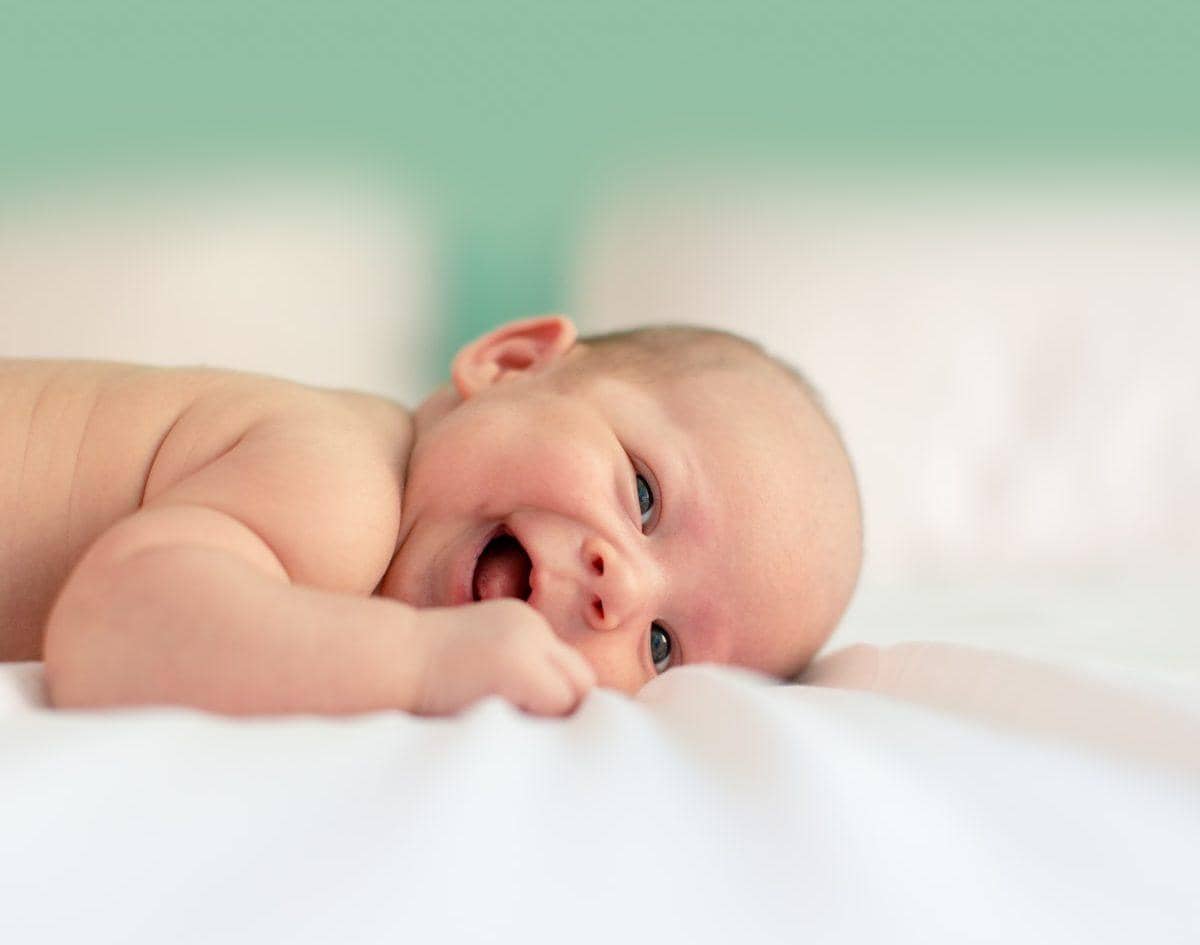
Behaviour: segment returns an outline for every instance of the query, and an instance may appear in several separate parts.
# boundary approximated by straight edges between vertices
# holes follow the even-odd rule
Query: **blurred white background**
[[[282,163],[254,167],[212,166],[199,171],[73,179],[68,184],[9,193],[0,204],[0,357],[90,358],[167,365],[204,365],[273,374],[312,384],[360,389],[411,401],[426,391],[435,376],[427,353],[437,344],[438,330],[433,311],[437,282],[427,225],[397,191],[351,168],[297,169]]]

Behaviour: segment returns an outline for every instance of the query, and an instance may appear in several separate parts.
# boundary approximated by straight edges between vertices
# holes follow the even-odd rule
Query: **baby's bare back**
[[[293,401],[333,402],[362,419],[363,456],[387,456],[399,463],[406,453],[410,422],[403,408],[383,400],[345,392],[322,391],[275,379],[206,369],[165,369],[96,362],[0,360],[0,660],[40,659],[42,631],[55,595],[80,557],[102,532],[140,507],[144,501],[231,449],[260,415]],[[306,434],[320,439],[323,423],[316,418]],[[380,569],[379,561],[362,561],[364,575]]]

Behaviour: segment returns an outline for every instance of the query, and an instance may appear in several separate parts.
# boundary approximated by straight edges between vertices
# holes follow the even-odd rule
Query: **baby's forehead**
[[[682,390],[701,388],[720,390],[729,395],[761,395],[764,386],[783,396],[803,394],[803,384],[773,359],[756,347],[739,339],[722,336],[715,339],[648,342],[643,340],[608,343],[599,346],[581,345],[576,374],[585,377],[623,381],[657,397]]]
[[[598,371],[652,382],[663,375],[699,375],[714,369],[770,363],[771,359],[756,345],[738,337],[721,333],[698,333],[685,331],[649,330],[615,341],[607,341],[598,344],[583,342],[579,346],[586,354],[585,361]]]
[[[771,364],[749,362],[711,368],[704,371],[665,374],[655,379],[643,379],[643,387],[669,411],[707,428],[716,426],[739,438],[786,438],[787,433],[812,414],[812,403],[796,383]]]

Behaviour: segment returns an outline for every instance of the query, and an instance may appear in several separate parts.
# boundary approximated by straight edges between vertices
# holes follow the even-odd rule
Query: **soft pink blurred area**
[[[1171,680],[1145,675],[1106,672],[1077,661],[1073,666],[1056,665],[990,649],[944,643],[913,641],[883,647],[856,643],[818,659],[801,677],[803,684],[869,692],[1026,736],[1096,751],[1127,762],[1134,760],[1166,767],[1194,779],[1200,777],[1200,689],[1173,685]]]
[[[750,335],[804,371],[824,395],[858,465],[867,513],[868,549],[865,583],[999,578],[1176,579],[1200,576],[1200,334],[1200,181],[975,179],[793,181],[773,187],[728,178],[616,194],[599,215],[578,268],[576,313],[591,331],[655,321],[684,321],[726,328]]]

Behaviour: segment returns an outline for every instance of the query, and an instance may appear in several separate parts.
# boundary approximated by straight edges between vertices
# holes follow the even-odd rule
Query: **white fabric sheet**
[[[568,721],[533,720],[492,699],[453,720],[420,720],[392,712],[341,720],[296,717],[239,722],[176,709],[57,714],[42,708],[38,664],[0,667],[0,907],[0,941],[31,943],[517,941],[864,942],[1194,943],[1200,915],[1200,714],[1166,693],[1160,699],[985,650],[930,644],[924,652],[860,646],[829,655],[813,671],[823,686],[784,686],[729,668],[685,667],[649,684],[636,700],[599,691]],[[1117,709],[1139,699],[1138,725],[1175,734],[1165,758],[1092,737],[1071,707],[1094,706],[1109,696]],[[1038,684],[1035,717],[1046,723],[1074,715],[1076,726],[1030,725],[1020,710],[1031,678]]]

